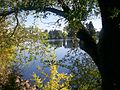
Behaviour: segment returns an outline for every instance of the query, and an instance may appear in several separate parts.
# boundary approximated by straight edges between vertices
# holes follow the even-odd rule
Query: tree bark
[[[120,26],[119,28],[120,20],[120,13],[118,13],[118,15],[114,17],[113,16],[117,12],[113,12],[114,9],[120,10],[118,3],[119,3],[118,1],[114,0],[98,0],[101,11],[102,21],[103,28],[102,29],[103,31],[101,39],[100,37],[99,48],[98,46],[99,50],[99,57],[100,63],[102,67],[102,69],[100,70],[102,78],[102,81],[103,85],[102,83],[103,90],[120,90],[120,73],[119,75],[120,71],[120,66],[119,62],[120,58],[119,59],[120,45],[120,39],[119,41],[120,35]]]

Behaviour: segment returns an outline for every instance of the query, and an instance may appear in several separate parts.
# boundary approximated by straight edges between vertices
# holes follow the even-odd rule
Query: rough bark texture
[[[103,90],[120,90],[120,65],[119,60],[120,60],[119,56],[120,46],[120,39],[119,41],[120,35],[120,13],[114,17],[113,17],[117,11],[113,12],[116,8],[116,10],[120,10],[120,8],[119,4],[117,0],[98,0],[99,2],[100,7],[101,11],[102,21],[103,28],[102,29],[102,35],[98,44],[98,45],[95,44],[90,36],[84,30],[80,30],[78,33],[78,39],[79,37],[82,41],[83,40],[84,45],[83,49],[91,56],[98,67],[99,70],[101,74],[102,80],[102,86]]]
[[[102,67],[101,73],[103,82],[103,90],[120,90],[120,86],[119,82],[120,78],[120,65],[119,60],[120,60],[119,56],[120,48],[120,39],[119,41],[120,35],[120,30],[119,26],[120,22],[120,13],[115,17],[112,18],[113,14],[116,14],[111,11],[116,8],[116,9],[120,10],[118,3],[118,1],[116,0],[98,0],[99,2],[100,7],[101,11],[102,21],[103,29],[102,29],[103,31],[102,38],[100,38],[99,47],[98,46],[99,50],[99,53],[100,63]]]

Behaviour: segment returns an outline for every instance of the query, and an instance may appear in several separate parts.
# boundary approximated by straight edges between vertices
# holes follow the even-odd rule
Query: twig
[[[0,23],[1,23],[5,21],[5,16],[0,16]]]
[[[17,15],[19,14],[15,13],[16,22],[17,22],[13,32],[10,37],[12,37],[15,33],[19,24],[19,21]]]

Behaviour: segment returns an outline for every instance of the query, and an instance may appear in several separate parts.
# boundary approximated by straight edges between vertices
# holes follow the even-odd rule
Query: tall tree
[[[120,7],[118,3],[118,0],[97,0],[99,1],[100,9],[101,9],[102,23],[103,27],[102,32],[102,36],[99,43],[99,52],[100,60],[102,65],[103,71],[102,69],[103,84],[103,88],[106,90],[119,90],[120,88],[119,84],[120,82],[120,76],[119,78],[120,74],[119,75],[120,70],[119,59],[120,43],[119,41],[120,35]]]

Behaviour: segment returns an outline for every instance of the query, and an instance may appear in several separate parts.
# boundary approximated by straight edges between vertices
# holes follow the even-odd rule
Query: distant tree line
[[[51,39],[61,39],[72,38],[73,37],[75,32],[69,27],[71,26],[66,26],[65,28],[64,26],[63,32],[60,30],[52,30],[48,32],[47,30],[44,31],[48,33],[48,38]],[[88,32],[95,40],[98,39],[98,33],[100,32],[96,32],[92,22],[91,20],[89,23],[86,23],[86,27],[85,25],[87,32],[88,30]]]
[[[99,36],[98,38],[99,34],[99,31],[96,32],[96,30],[93,25],[92,21],[90,21],[90,22],[85,24],[85,28],[89,35],[90,34],[91,35],[93,39],[98,40]],[[67,32],[67,37],[70,37],[68,38],[73,37],[74,37],[75,32],[76,34],[75,30],[72,29],[71,26],[67,25],[69,26],[64,27],[64,29],[63,30]],[[76,35],[75,34],[75,36],[76,36]]]
[[[66,39],[67,37],[67,33],[65,32],[60,31],[62,30],[52,30],[48,32],[48,38],[51,39]]]

